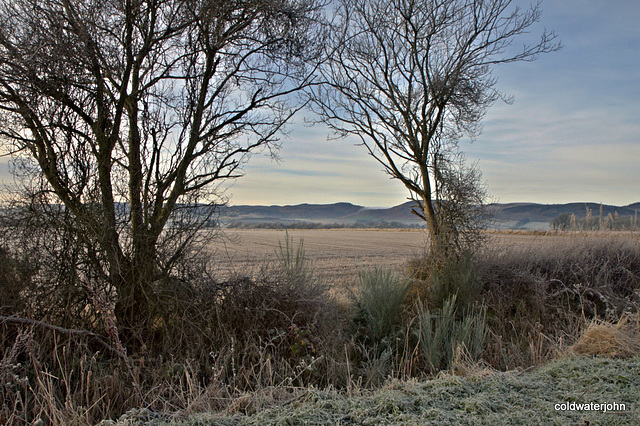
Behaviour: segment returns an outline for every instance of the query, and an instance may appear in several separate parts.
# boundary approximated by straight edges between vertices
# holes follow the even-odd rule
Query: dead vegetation
[[[622,317],[617,323],[613,323],[601,320],[593,320],[586,325],[585,329],[579,337],[577,342],[570,347],[571,351],[578,354],[594,356],[605,356],[617,358],[628,358],[636,356],[640,353],[640,316],[636,314],[635,319],[631,319],[627,316]]]
[[[257,414],[272,406],[316,398],[314,389],[331,389],[354,397],[394,383],[434,377],[444,371],[468,377],[539,366],[568,353],[633,359],[640,351],[640,244],[633,239],[559,238],[515,246],[494,243],[476,254],[439,268],[425,260],[411,264],[413,278],[382,268],[362,272],[358,285],[330,282],[320,276],[318,264],[309,262],[306,245],[286,236],[272,255],[272,263],[220,281],[202,277],[187,291],[173,293],[173,302],[162,323],[154,324],[157,336],[143,352],[122,352],[102,313],[78,310],[84,316],[71,323],[52,306],[44,312],[33,309],[29,291],[35,281],[48,277],[4,250],[3,282],[14,284],[2,286],[0,389],[0,423],[88,424],[125,415],[142,421],[173,420],[203,412],[225,412],[231,415]],[[350,300],[332,298],[332,286],[345,285],[351,294]]]

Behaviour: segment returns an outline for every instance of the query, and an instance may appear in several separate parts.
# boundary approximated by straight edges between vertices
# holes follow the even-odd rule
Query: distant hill
[[[247,205],[229,206],[223,207],[221,211],[222,216],[232,220],[248,221],[252,222],[281,220],[288,221],[312,221],[316,220],[321,222],[342,219],[363,209],[364,207],[355,205],[350,203],[337,203],[333,204],[307,204],[278,206],[274,205],[270,206],[251,206]]]
[[[636,202],[638,203],[629,204],[631,205],[625,206],[625,207],[629,209],[638,210],[640,211],[640,202]]]
[[[357,225],[383,223],[392,224],[392,226],[415,226],[424,224],[421,220],[411,213],[412,201],[394,207],[377,209],[342,202],[331,204],[308,204],[277,206],[255,206],[243,205],[222,207],[221,213],[224,223],[236,226],[254,226],[260,224],[304,225],[313,223],[321,225]],[[624,206],[602,205],[594,203],[544,204],[522,202],[524,203],[494,203],[487,206],[493,217],[492,228],[548,229],[551,220],[563,213],[573,213],[578,219],[586,216],[587,209],[591,210],[592,216],[599,217],[601,206],[603,218],[608,215],[633,216],[636,211],[640,211],[640,202]]]
[[[550,204],[524,203],[490,204],[488,208],[493,217],[495,227],[504,228],[545,229],[549,227],[549,222],[555,218],[562,214],[573,214],[579,219],[586,217],[588,209],[593,217],[599,217],[601,213],[603,218],[609,215],[615,216],[616,212],[620,216],[633,216],[637,210],[640,210],[640,203],[636,203],[625,206],[618,206],[586,202],[584,203]]]

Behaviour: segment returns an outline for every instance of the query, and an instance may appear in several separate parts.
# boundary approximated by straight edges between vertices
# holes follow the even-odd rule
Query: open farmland
[[[312,263],[316,272],[330,284],[350,284],[357,278],[358,271],[376,266],[386,266],[401,270],[406,266],[408,260],[423,255],[427,242],[427,234],[422,230],[374,229],[314,229],[310,230],[292,230],[287,233],[296,246],[302,238],[306,256]],[[265,229],[231,229],[226,231],[225,237],[216,240],[210,245],[217,270],[224,276],[231,274],[247,275],[276,258],[276,252],[280,244],[285,242],[287,232],[283,230]],[[551,251],[555,248],[574,244],[579,245],[588,241],[622,237],[636,240],[640,238],[639,233],[608,233],[596,234],[562,233],[556,234],[500,232],[489,232],[488,237],[488,247],[502,251],[515,250],[525,252],[529,250]]]
[[[306,256],[312,263],[316,272],[330,283],[338,283],[355,279],[358,270],[379,265],[401,268],[408,259],[422,253],[426,243],[426,234],[420,231],[394,230],[327,229],[323,230],[297,230],[288,232],[296,247],[302,238]],[[252,229],[250,230],[228,230],[225,237],[212,243],[211,248],[216,261],[216,265],[222,273],[234,273],[245,274],[249,271],[256,270],[267,262],[276,258],[276,252],[280,244],[285,242],[287,234],[284,230]]]

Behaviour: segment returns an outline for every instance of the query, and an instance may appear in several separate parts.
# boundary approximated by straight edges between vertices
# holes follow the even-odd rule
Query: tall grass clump
[[[292,237],[291,238],[286,230],[284,243],[280,239],[278,242],[278,247],[275,252],[278,263],[278,267],[279,271],[287,281],[309,284],[318,281],[314,275],[312,266],[305,254],[304,241],[301,237],[296,247]]]
[[[411,285],[410,281],[398,275],[391,269],[377,267],[370,270],[361,271],[359,275],[359,283],[356,291],[353,295],[353,299],[356,310],[355,319],[358,334],[366,343],[380,344],[388,343],[400,331],[402,323],[402,315],[405,298]]]
[[[445,300],[441,308],[433,311],[419,301],[417,305],[416,322],[414,332],[418,340],[418,344],[424,361],[431,373],[450,369],[453,365],[456,355],[462,352],[472,361],[477,361],[483,352],[485,342],[489,331],[486,321],[486,314],[484,308],[478,309],[468,309],[460,313],[456,303],[456,296],[452,295]]]
[[[404,363],[404,355],[408,342],[404,340],[405,330],[404,315],[405,300],[410,287],[411,281],[395,273],[392,269],[378,267],[360,272],[358,285],[352,296],[354,310],[352,336],[352,349],[350,357],[350,361],[354,363],[356,374],[365,386],[378,386],[391,376],[392,372],[400,370],[400,365]]]

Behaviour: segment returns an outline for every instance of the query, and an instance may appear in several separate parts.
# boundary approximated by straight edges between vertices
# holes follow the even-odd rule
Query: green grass
[[[568,357],[556,360],[534,371],[498,373],[463,377],[444,375],[432,380],[422,381],[394,382],[374,391],[360,391],[357,395],[347,396],[343,392],[308,389],[283,392],[280,397],[265,404],[263,395],[254,395],[246,399],[238,413],[207,413],[193,414],[185,419],[174,418],[172,422],[157,419],[147,423],[158,425],[334,425],[356,425],[402,424],[406,425],[447,424],[477,425],[486,424],[538,424],[561,425],[571,424],[612,425],[638,424],[640,419],[640,358],[621,360],[602,358]],[[625,403],[628,412],[620,413],[605,413],[593,411],[555,411],[554,404],[564,402],[589,403]],[[120,418],[119,425],[144,423],[132,421],[131,415]]]

